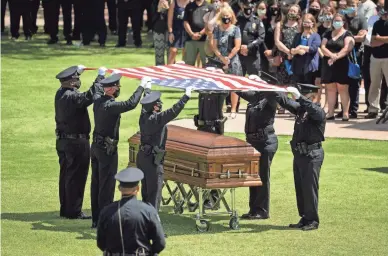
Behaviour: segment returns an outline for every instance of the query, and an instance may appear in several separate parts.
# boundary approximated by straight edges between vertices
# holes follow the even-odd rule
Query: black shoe
[[[116,44],[116,46],[114,47],[118,48],[125,47],[127,45],[123,44]]]
[[[335,118],[342,118],[343,117],[343,113],[341,112],[339,112],[336,116],[335,114]]]
[[[298,229],[303,227],[304,226],[304,222],[303,218],[301,219],[300,220],[297,224],[289,224],[289,227],[292,228],[298,228]]]
[[[73,45],[72,40],[67,40],[66,45]]]
[[[47,41],[47,44],[51,45],[49,44],[54,44],[58,43],[58,39],[51,39]]]
[[[227,104],[226,113],[231,113],[231,107],[232,106],[228,105]]]
[[[87,215],[83,212],[81,212],[76,216],[72,217],[68,217],[68,219],[91,219],[92,217]]]
[[[378,113],[375,113],[371,112],[369,113],[363,118],[368,119],[373,119],[377,118]]]
[[[93,222],[91,228],[97,228],[97,222]]]
[[[356,113],[350,113],[349,116],[350,119],[357,119],[358,118],[358,114]]]
[[[247,213],[242,215],[241,218],[242,219],[250,219],[250,217],[252,213],[250,212]]]
[[[105,47],[107,46],[103,43],[99,45],[101,46],[100,47],[104,48]]]
[[[77,41],[81,40],[80,36],[78,35],[74,36],[73,34],[72,39],[72,40],[76,40]]]
[[[118,35],[117,31],[115,30],[114,30],[110,32],[112,33],[110,34],[114,35]]]
[[[32,39],[32,37],[30,36],[26,36],[25,39],[27,41],[31,41]]]
[[[254,215],[253,213],[250,217],[250,219],[254,220],[263,219],[269,219],[269,216],[264,214],[256,213]]]
[[[142,47],[141,43],[140,45],[135,45],[136,48],[142,48]]]
[[[314,221],[311,223],[303,226],[302,229],[304,231],[308,231],[318,229],[319,223],[318,223]]]

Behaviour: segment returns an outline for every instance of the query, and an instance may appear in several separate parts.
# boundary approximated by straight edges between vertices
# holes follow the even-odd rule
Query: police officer
[[[82,93],[78,91],[81,85],[79,77],[85,67],[81,65],[77,66],[73,66],[59,73],[56,77],[61,82],[61,86],[58,90],[55,97],[55,110],[56,132],[57,141],[56,142],[56,148],[59,159],[60,168],[59,185],[60,211],[60,216],[73,219],[85,219],[90,218],[81,211],[83,202],[84,191],[88,173],[90,157],[89,135],[91,128],[87,107],[93,103],[93,96],[98,90],[98,82],[104,78],[106,68],[100,68],[97,77],[95,81],[88,91]]]
[[[267,92],[249,91],[247,92],[238,92],[237,94],[248,102],[246,113],[246,120],[245,127],[246,141],[252,145],[255,149],[261,153],[259,170],[260,169],[259,175],[262,182],[262,186],[249,187],[249,207],[250,209],[248,213],[241,215],[243,219],[269,219],[270,181],[270,167],[278,147],[278,140],[273,126],[277,107],[276,94],[273,92]],[[261,80],[257,75],[252,75],[248,78],[256,80]]]
[[[133,37],[134,43],[136,47],[142,47],[141,31],[141,27],[142,17],[143,13],[141,12],[142,6],[142,2],[139,0],[117,0],[118,16],[118,42],[116,47],[124,47],[126,44],[126,38],[128,27],[128,19],[130,16],[132,27]]]
[[[141,137],[141,144],[137,156],[136,163],[138,168],[144,171],[145,178],[142,182],[142,194],[143,202],[151,203],[158,212],[160,207],[162,187],[163,183],[163,166],[167,136],[168,131],[166,125],[171,121],[178,116],[191,96],[191,87],[187,87],[185,93],[177,103],[173,107],[162,112],[162,103],[160,99],[161,93],[157,91],[149,92],[140,102],[143,106],[139,121]]]
[[[293,94],[296,101],[290,99],[283,93],[278,93],[277,101],[283,107],[296,116],[292,141],[290,142],[292,150],[294,156],[293,167],[295,187],[298,211],[301,218],[297,224],[290,224],[290,228],[299,228],[305,231],[317,229],[319,225],[318,208],[318,194],[320,170],[324,159],[324,152],[321,143],[325,139],[324,134],[326,122],[325,113],[322,108],[311,100],[318,91],[319,87],[311,85],[299,85],[301,93],[294,87],[288,87],[287,91]]]
[[[125,255],[156,255],[164,250],[166,244],[163,230],[156,210],[151,206],[136,199],[139,189],[139,181],[143,179],[144,175],[142,171],[136,168],[126,168],[114,176],[120,183],[118,187],[121,193],[121,200],[115,202],[105,207],[101,212],[99,219],[97,231],[97,246],[104,252],[104,256]]]
[[[91,159],[92,171],[91,194],[92,220],[92,228],[97,227],[98,217],[101,209],[105,206],[113,202],[115,181],[114,176],[117,172],[118,159],[117,146],[119,139],[119,130],[121,113],[127,112],[135,108],[138,104],[145,87],[149,83],[143,79],[140,85],[134,93],[128,100],[121,102],[114,100],[120,95],[120,82],[121,74],[114,73],[109,77],[104,79],[100,83],[104,91],[104,95],[95,99],[93,108],[94,112],[95,126],[93,134],[93,142],[91,147],[92,153]]]
[[[241,47],[239,52],[239,56],[241,63],[244,77],[246,74],[251,75],[258,75],[260,68],[260,59],[259,46],[264,43],[265,33],[265,29],[263,24],[260,19],[253,15],[253,5],[250,0],[241,0],[240,3],[241,10],[240,14],[237,18],[237,25],[240,29],[242,37]]]
[[[98,41],[101,47],[105,47],[106,40],[107,36],[107,29],[105,21],[104,13],[105,7],[105,0],[90,0],[79,3],[82,4],[82,19],[83,17],[82,26],[83,24],[82,33],[82,44],[86,46],[89,45],[94,38],[97,33],[98,37]]]
[[[11,0],[10,2],[9,0],[10,20],[10,25],[11,35],[13,40],[17,40],[20,36],[19,32],[20,24],[20,17],[24,18],[23,19],[23,30],[25,38],[25,40],[29,40],[28,41],[32,39],[33,29],[32,19],[31,14],[31,8],[32,10],[34,4],[33,0]]]

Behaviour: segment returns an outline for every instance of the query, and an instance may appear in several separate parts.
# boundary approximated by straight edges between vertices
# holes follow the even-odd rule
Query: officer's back
[[[99,98],[95,100],[93,108],[94,112],[95,125],[94,132],[100,136],[113,138],[117,140],[119,139],[119,129],[117,129],[115,134],[115,126],[119,127],[120,125],[121,114],[109,106],[115,102],[114,98],[104,95]]]

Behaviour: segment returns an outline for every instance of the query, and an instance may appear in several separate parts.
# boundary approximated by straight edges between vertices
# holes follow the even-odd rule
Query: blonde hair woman
[[[231,74],[243,76],[241,64],[239,58],[237,54],[241,46],[241,32],[239,27],[235,26],[237,20],[232,9],[228,6],[223,6],[218,14],[216,24],[217,22],[217,26],[214,31],[213,45],[215,54],[217,59],[224,64],[223,68],[227,74]],[[232,92],[230,94],[230,103],[228,100],[229,96],[226,101],[227,105],[231,104],[231,112],[230,116],[233,120],[236,116],[236,113],[238,101],[238,95]]]

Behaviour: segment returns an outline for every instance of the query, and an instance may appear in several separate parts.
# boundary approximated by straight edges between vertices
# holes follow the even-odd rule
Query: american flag
[[[126,77],[140,79],[147,76],[151,78],[153,84],[173,88],[184,89],[187,87],[192,86],[193,90],[204,91],[273,91],[285,91],[284,88],[274,85],[269,84],[262,80],[252,80],[246,77],[238,76],[230,74],[225,74],[221,72],[216,72],[184,64],[172,64],[168,65],[145,67],[108,69],[107,72],[111,73],[114,72],[119,73]]]

